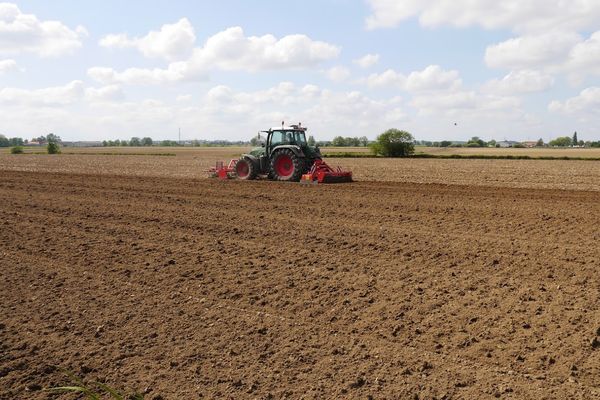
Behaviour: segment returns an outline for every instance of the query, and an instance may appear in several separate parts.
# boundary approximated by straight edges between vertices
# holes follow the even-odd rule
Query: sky
[[[405,129],[421,140],[466,140],[475,135],[487,140],[547,140],[577,132],[579,140],[600,140],[600,0],[355,0],[251,1],[105,0],[98,2],[68,0],[0,2],[0,135],[29,138],[53,132],[66,140],[99,140],[149,136],[156,140],[177,140],[179,128],[183,139],[249,140],[257,131],[282,124],[302,123],[317,140],[328,140],[336,136],[366,136],[371,139],[389,128]]]

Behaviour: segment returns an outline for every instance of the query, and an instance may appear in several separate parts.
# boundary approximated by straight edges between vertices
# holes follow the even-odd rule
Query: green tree
[[[23,147],[21,146],[14,146],[13,148],[12,146],[10,150],[11,154],[23,154]]]
[[[311,135],[310,137],[309,135],[307,142],[309,146],[315,146],[316,144],[315,138]]]
[[[60,152],[60,148],[58,143],[56,142],[48,142],[47,146],[47,150],[48,154],[59,154]]]
[[[484,147],[486,144],[483,140],[476,136],[474,137],[473,137],[467,142],[467,146],[470,147]]]
[[[577,132],[575,131],[572,138],[572,145],[574,146],[578,144],[578,141]]]
[[[10,145],[9,139],[4,136],[5,135],[0,135],[0,147],[9,147]]]
[[[559,137],[549,142],[550,146],[561,147],[567,147],[572,145],[572,140],[569,136],[565,136],[563,137]]]
[[[149,137],[144,137],[143,139],[142,137],[141,144],[143,146],[152,146],[153,142],[151,138]]]
[[[536,147],[542,147],[544,146],[544,142],[542,138],[538,139],[538,140],[536,144]]]
[[[369,139],[365,136],[363,136],[359,138],[360,143],[363,147],[367,147],[369,143]]]
[[[10,146],[22,146],[24,143],[23,139],[19,137],[15,137],[9,139]]]
[[[61,143],[61,138],[53,133],[49,133],[46,137],[46,141],[49,143]]]
[[[375,142],[371,144],[371,150],[376,155],[381,155],[385,157],[405,157],[414,153],[414,138],[409,132],[396,129],[389,129],[378,136]]]
[[[450,141],[444,140],[440,142],[440,147],[448,147],[453,143]]]
[[[141,146],[141,141],[139,137],[132,137],[130,140],[130,146],[134,146],[137,147]]]
[[[103,140],[102,143],[103,147],[107,147],[108,146],[108,142],[105,140]]]
[[[344,137],[340,136],[335,136],[331,142],[332,146],[337,147],[342,147],[346,146],[346,141]]]
[[[496,147],[497,142],[495,142],[497,141],[493,139],[491,140],[486,144],[490,147]]]

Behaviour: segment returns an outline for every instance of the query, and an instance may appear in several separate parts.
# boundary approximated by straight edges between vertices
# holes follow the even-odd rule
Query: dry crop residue
[[[100,175],[55,174],[3,170],[0,182],[0,344],[0,399],[46,399],[51,395],[39,389],[67,383],[57,367],[66,368],[87,379],[100,379],[114,386],[147,390],[147,398],[248,398],[408,398],[417,394],[421,398],[598,398],[600,369],[599,258],[600,192],[374,182],[314,187],[281,183]]]

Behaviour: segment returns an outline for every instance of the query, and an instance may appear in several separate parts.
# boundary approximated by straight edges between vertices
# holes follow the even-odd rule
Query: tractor
[[[281,127],[272,128],[261,132],[266,134],[266,140],[262,142],[261,146],[254,148],[248,153],[243,155],[237,160],[231,160],[226,168],[223,162],[218,162],[216,167],[209,169],[210,176],[217,176],[223,179],[234,177],[241,180],[253,180],[263,175],[272,180],[297,182],[301,180],[305,182],[318,183],[347,182],[352,181],[352,173],[338,169],[334,170],[325,163],[317,146],[309,146],[306,137],[306,128],[301,126],[301,124],[286,126],[283,122]]]

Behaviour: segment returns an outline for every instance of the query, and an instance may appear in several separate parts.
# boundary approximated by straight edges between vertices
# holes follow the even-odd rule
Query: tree
[[[572,138],[572,145],[574,146],[578,144],[578,141],[577,132],[575,131]]]
[[[23,139],[19,137],[15,137],[9,139],[10,146],[22,146],[24,143]]]
[[[11,147],[10,152],[12,154],[23,154],[23,147],[21,146],[13,146],[15,147]]]
[[[360,144],[364,147],[368,146],[369,142],[369,139],[365,136],[363,136],[359,138]]]
[[[344,138],[341,136],[335,136],[331,142],[332,146],[337,147],[342,147],[346,146],[346,142]]]
[[[7,139],[4,135],[0,135],[0,147],[9,147],[10,145],[9,139]]]
[[[496,147],[497,142],[495,142],[497,141],[493,139],[488,142],[487,141],[487,146],[490,147]]]
[[[135,146],[137,147],[141,146],[141,142],[140,138],[136,137],[132,137],[130,140],[130,146]]]
[[[565,136],[563,137],[559,137],[549,142],[550,146],[561,147],[567,147],[572,145],[572,140],[569,136]]]
[[[310,137],[309,135],[307,142],[309,146],[315,146],[316,144],[315,138],[311,135]]]
[[[57,142],[49,142],[47,145],[47,150],[48,154],[56,154],[60,153],[60,148]]]
[[[153,142],[151,138],[149,137],[144,137],[143,139],[142,137],[141,144],[143,146],[152,146]]]
[[[538,139],[538,140],[536,144],[536,147],[542,147],[544,146],[544,142],[542,138]]]
[[[46,141],[49,143],[61,143],[61,138],[53,133],[49,133],[46,137]]]
[[[486,144],[483,140],[476,136],[474,137],[473,137],[467,142],[467,146],[470,147],[484,147]]]
[[[445,140],[440,142],[440,147],[449,147],[452,143],[453,142]]]
[[[371,150],[376,155],[381,155],[385,157],[405,157],[414,153],[414,138],[409,132],[396,129],[389,129],[378,136],[375,142],[371,144]]]
[[[103,147],[107,147],[108,146],[108,142],[105,140],[103,140],[102,143]]]

